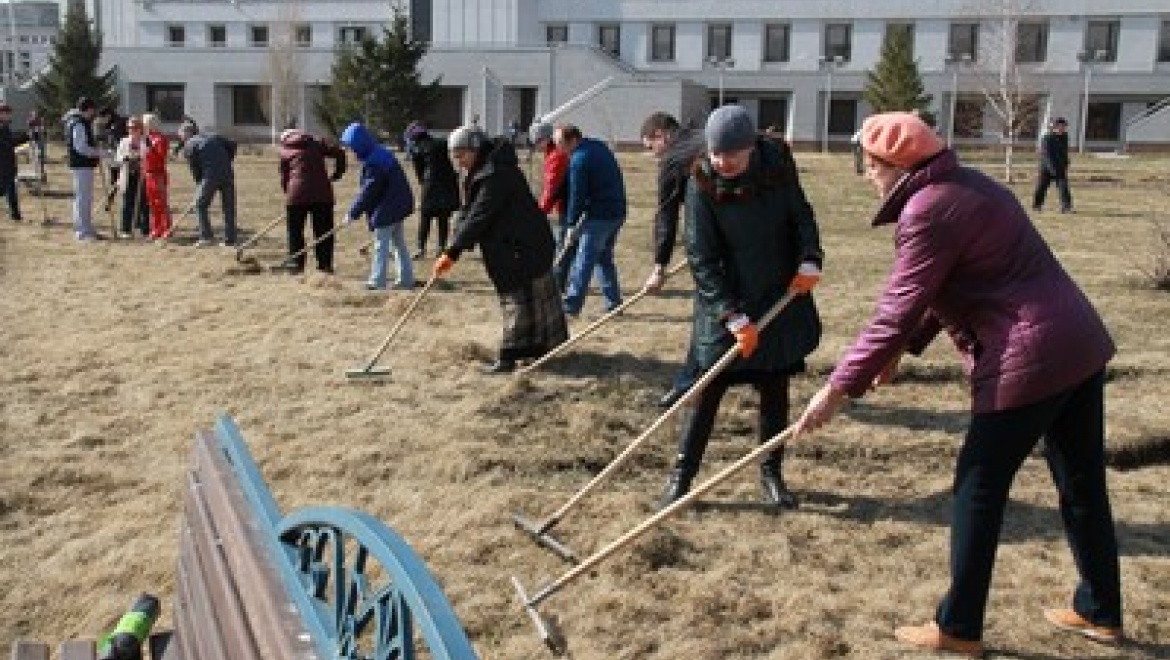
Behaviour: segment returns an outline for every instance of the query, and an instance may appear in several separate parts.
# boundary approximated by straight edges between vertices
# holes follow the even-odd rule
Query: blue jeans
[[[211,240],[215,237],[210,221],[209,210],[213,196],[218,192],[220,196],[225,227],[224,234],[225,243],[233,246],[237,241],[237,231],[235,214],[236,210],[236,201],[234,180],[222,181],[211,181],[205,178],[197,186],[195,206],[197,219],[199,227],[199,238],[205,240]]]
[[[391,244],[393,246],[397,268],[397,278],[395,285],[401,288],[413,288],[414,282],[412,266],[404,232],[404,222],[399,222],[387,227],[378,227],[374,229],[375,249],[371,273],[367,284],[379,288],[387,288],[387,271]]]
[[[1008,494],[1016,472],[1042,436],[1045,440],[1045,457],[1058,492],[1061,518],[1080,580],[1070,606],[1085,619],[1099,626],[1121,627],[1122,613],[1118,550],[1107,487],[1104,452],[1104,371],[1042,401],[1012,409],[974,415],[957,461],[953,493],[953,517],[950,538],[951,587],[937,608],[936,622],[944,632],[964,640],[981,640],[986,603]]]
[[[605,309],[609,311],[621,304],[622,299],[614,257],[615,244],[624,219],[601,219],[585,218],[582,222],[577,251],[570,270],[567,290],[564,302],[565,312],[574,315],[579,314],[587,294],[593,272],[596,267],[602,293],[606,300]]]

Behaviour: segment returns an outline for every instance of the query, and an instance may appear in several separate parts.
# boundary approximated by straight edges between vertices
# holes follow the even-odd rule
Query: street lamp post
[[[947,56],[946,61],[950,67],[952,76],[951,81],[951,99],[947,135],[947,146],[952,148],[955,132],[955,124],[957,116],[958,81],[960,65],[969,64],[971,60],[971,56],[967,53],[959,54],[952,53]]]
[[[707,63],[718,71],[718,106],[724,106],[724,78],[725,72],[735,66],[735,60],[729,57],[709,56],[707,59]]]
[[[833,78],[834,70],[844,64],[844,58],[838,54],[832,57],[822,56],[819,61],[821,67],[827,71],[825,103],[823,118],[822,153],[828,153],[829,149],[829,130],[831,114],[831,107],[833,88]]]
[[[1080,121],[1078,150],[1081,154],[1086,152],[1087,129],[1089,110],[1090,87],[1093,63],[1105,61],[1108,54],[1105,50],[1096,50],[1091,52],[1085,51],[1079,52],[1077,58],[1081,61],[1084,73],[1084,79],[1082,105]]]

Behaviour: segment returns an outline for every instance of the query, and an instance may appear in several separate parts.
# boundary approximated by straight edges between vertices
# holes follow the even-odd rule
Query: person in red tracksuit
[[[150,238],[155,240],[169,238],[171,233],[172,220],[168,200],[168,178],[166,164],[169,151],[169,142],[163,133],[157,115],[148,113],[143,116],[143,123],[146,134],[145,140],[147,148],[143,156],[143,170],[147,200],[150,210]]]

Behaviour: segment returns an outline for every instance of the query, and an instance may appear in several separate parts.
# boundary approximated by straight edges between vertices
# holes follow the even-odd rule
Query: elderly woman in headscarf
[[[485,369],[488,374],[512,373],[520,359],[537,358],[567,339],[568,333],[559,290],[553,275],[554,241],[547,219],[531,193],[511,141],[500,138],[491,141],[478,126],[457,128],[447,139],[453,162],[464,172],[464,204],[453,240],[435,262],[433,273],[436,278],[449,272],[464,250],[479,244],[487,273],[498,295],[504,320],[503,336],[497,360]]]
[[[883,201],[872,224],[895,224],[895,262],[871,321],[810,403],[796,426],[799,434],[824,426],[845,401],[891,381],[903,352],[918,354],[944,329],[962,355],[970,379],[971,417],[955,467],[951,528],[950,587],[928,624],[896,628],[895,637],[911,647],[981,657],[984,616],[1006,501],[1014,476],[1042,437],[1045,442],[1045,457],[1058,491],[1061,515],[1080,579],[1068,606],[1043,611],[1053,625],[1103,643],[1118,644],[1122,639],[1122,612],[1117,542],[1106,484],[1104,453],[1104,389],[1106,364],[1114,353],[1114,344],[1094,307],[1062,267],[1012,192],[980,172],[960,165],[957,157],[920,118],[910,113],[884,113],[865,120],[860,137],[868,176]]]

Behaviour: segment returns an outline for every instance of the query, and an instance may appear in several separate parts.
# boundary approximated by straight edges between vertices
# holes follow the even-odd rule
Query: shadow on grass
[[[1118,647],[1097,646],[1085,641],[1084,645],[1094,645],[1094,651],[1087,653],[1079,651],[1075,657],[1079,660],[1117,660],[1121,658],[1128,660],[1159,660],[1170,657],[1170,644],[1132,640]],[[1010,649],[987,647],[985,657],[989,660],[1000,658],[1015,660],[1066,660],[1070,656]]]
[[[660,382],[663,388],[668,387],[674,376],[681,367],[684,356],[680,354],[677,361],[665,361],[649,355],[635,355],[624,352],[612,354],[602,354],[587,349],[577,350],[590,341],[600,341],[595,337],[588,337],[579,344],[541,366],[538,371],[566,377],[602,377],[618,375],[633,375],[646,383]]]

